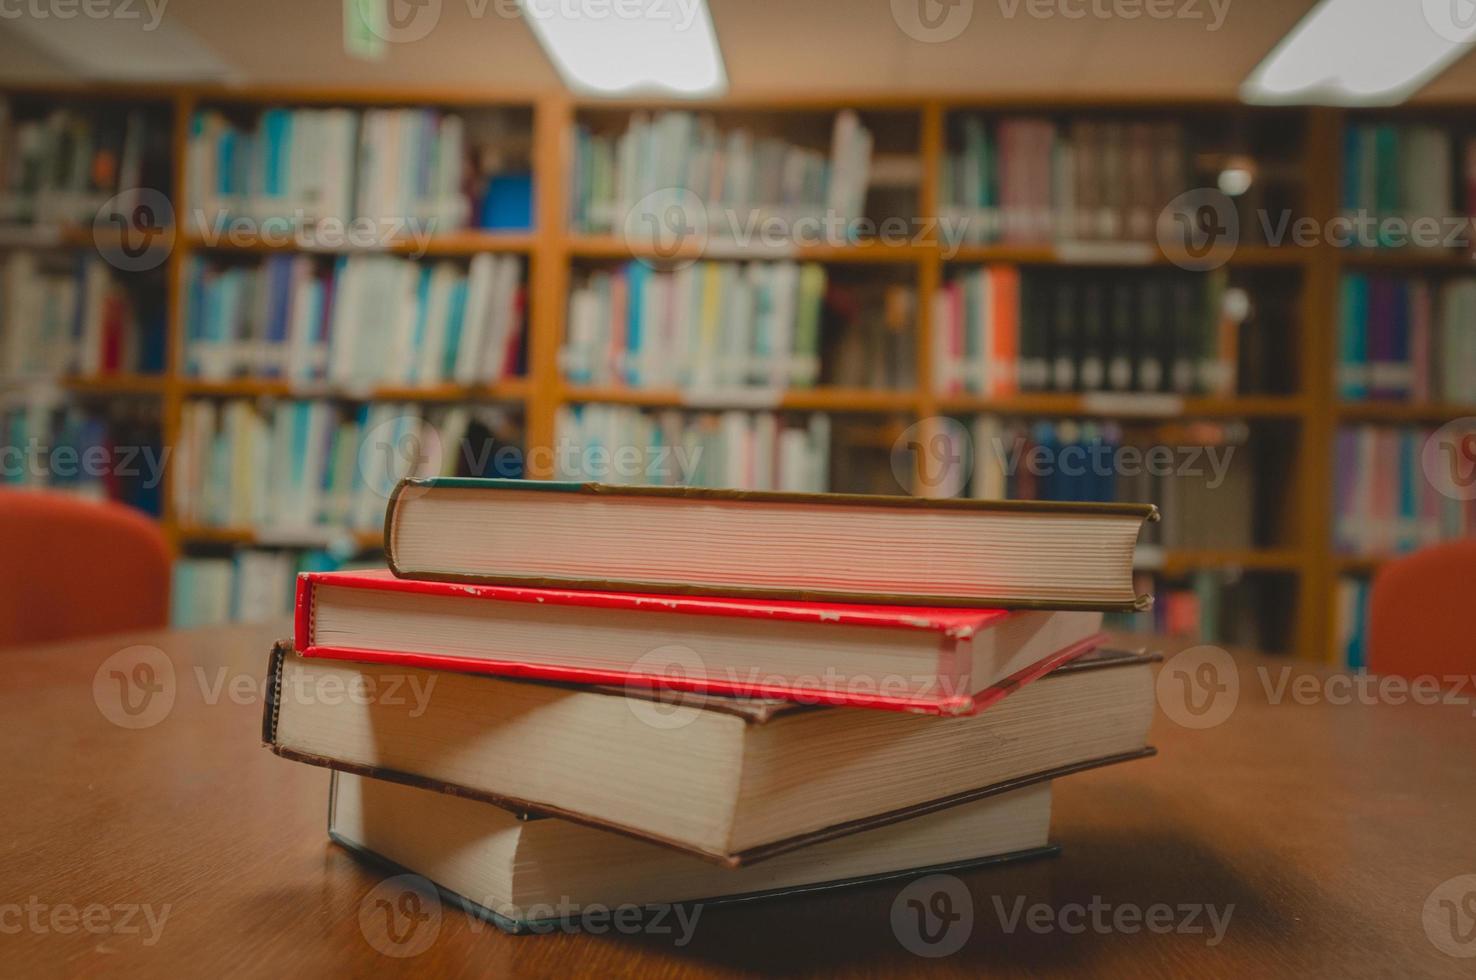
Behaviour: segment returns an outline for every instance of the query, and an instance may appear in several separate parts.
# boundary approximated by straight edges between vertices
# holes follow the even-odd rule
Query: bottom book
[[[1051,791],[1048,781],[799,849],[738,869],[642,840],[549,817],[522,814],[482,802],[336,771],[330,789],[329,832],[334,841],[367,858],[430,880],[450,903],[511,933],[542,932],[578,924],[582,911],[746,901],[1053,854],[1059,850],[1048,843]]]

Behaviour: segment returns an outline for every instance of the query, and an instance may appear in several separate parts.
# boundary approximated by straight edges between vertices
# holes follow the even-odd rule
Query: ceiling
[[[1021,93],[1213,97],[1234,98],[1243,78],[1313,4],[1314,0],[1218,0],[1224,19],[1214,31],[1211,0],[1149,0],[1161,8],[1195,16],[1164,19],[1096,16],[1093,9],[1140,9],[1144,0],[954,0],[954,17],[968,16],[956,38],[920,42],[898,26],[921,1],[937,7],[941,0],[708,0],[733,93],[864,92]],[[164,77],[180,32],[193,36],[230,68],[232,80],[261,84],[321,84],[537,90],[559,86],[557,75],[509,0],[407,0],[440,6],[439,18],[424,39],[386,45],[382,60],[364,61],[343,53],[342,0],[152,0],[170,31],[142,32],[139,20],[107,22],[137,69]],[[14,20],[0,20],[0,78],[21,82],[77,79],[62,57],[45,53]],[[1467,55],[1420,93],[1420,99],[1476,97],[1476,61]],[[1031,15],[1061,10],[1088,12],[1080,17]],[[52,22],[51,41],[74,28]],[[129,0],[130,5],[144,11],[146,0]]]

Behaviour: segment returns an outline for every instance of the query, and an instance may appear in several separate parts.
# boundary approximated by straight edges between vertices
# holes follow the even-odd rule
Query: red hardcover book
[[[304,573],[298,579],[295,644],[302,655],[499,675],[589,685],[625,685],[949,715],[976,713],[1015,689],[1100,644],[1101,614],[1093,611],[991,610],[679,596],[404,580],[385,571]]]

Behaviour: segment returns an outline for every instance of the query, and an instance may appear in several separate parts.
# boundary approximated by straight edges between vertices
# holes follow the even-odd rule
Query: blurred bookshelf
[[[1430,249],[1296,247],[1263,241],[1254,213],[1281,210],[1326,221],[1338,213],[1348,113],[1325,109],[1254,108],[1226,102],[893,96],[740,98],[715,102],[587,101],[560,93],[120,86],[70,89],[4,87],[10,121],[46,121],[54,110],[136,109],[164,126],[167,157],[148,186],[166,196],[176,217],[148,234],[161,262],[149,272],[115,271],[116,278],[155,276],[163,280],[166,338],[162,371],[60,371],[48,380],[64,403],[136,424],[138,412],[153,412],[162,446],[188,448],[185,428],[230,416],[255,433],[277,420],[354,433],[391,408],[457,441],[518,451],[520,476],[558,476],[554,446],[621,432],[655,433],[715,450],[712,478],[863,492],[932,492],[918,478],[903,486],[894,448],[915,423],[941,419],[968,433],[984,419],[1027,435],[1142,440],[1166,424],[1195,423],[1197,434],[1233,431],[1254,467],[1240,541],[1147,543],[1138,557],[1174,615],[1121,625],[1176,630],[1212,608],[1226,625],[1253,618],[1265,626],[1254,643],[1316,659],[1340,658],[1338,581],[1375,570],[1380,559],[1335,551],[1333,501],[1337,429],[1350,424],[1433,425],[1476,412],[1463,401],[1349,400],[1338,393],[1339,282],[1346,270],[1455,276],[1471,258]],[[1186,278],[1250,298],[1244,345],[1210,382],[1115,385],[990,385],[940,378],[939,303],[992,269],[1048,292],[1064,281],[1087,291]],[[346,265],[420,284],[440,273],[459,292],[490,265],[481,255],[516,265],[516,298],[499,294],[515,322],[470,363],[402,366],[392,350],[292,377],[293,350],[261,351],[290,337],[216,336],[199,328],[197,284],[206,276],[289,274],[331,285]],[[463,178],[421,202],[445,218],[427,238],[385,233],[368,244],[224,235],[209,219],[232,208],[197,199],[201,185],[232,190],[257,219],[318,206],[293,199],[297,158],[258,160],[263,174],[202,185],[200,172],[276,127],[302,125],[321,143],[371,115],[396,147],[410,134],[465,164]],[[777,265],[824,270],[822,330],[804,351],[806,371],[775,366],[762,329],[733,352],[747,366],[717,381],[677,316],[657,340],[678,345],[697,373],[583,328],[570,297],[651,273],[672,296],[709,267],[740,267],[763,304],[789,293],[770,276]],[[823,204],[880,229],[889,218],[925,218],[904,235],[773,242],[735,240],[710,220],[701,240],[648,241],[613,220],[657,172],[710,180],[717,158],[762,172],[749,198],[708,195],[733,210],[780,216],[791,225]],[[1046,131],[1053,147],[1095,167],[1098,187],[1139,164],[1152,147],[1178,147],[1155,189],[1119,202],[1093,200],[1078,169],[1067,202],[1036,197],[1019,206],[1047,216],[946,241],[942,218],[1000,207],[977,180],[980,146],[1036,147]],[[301,552],[301,562],[372,560],[379,533],[363,521],[317,526],[271,516],[255,524],[232,516],[180,512],[184,462],[171,453],[154,508],[175,549],[188,561]],[[1215,272],[1183,272],[1157,242],[1151,220],[1174,194],[1213,184],[1219,171],[1249,167],[1256,179],[1240,197],[1242,240]],[[0,261],[17,252],[70,256],[114,248],[130,231],[93,228],[94,204],[63,221],[7,221],[0,228]],[[320,151],[303,186],[318,196],[337,186],[339,171]],[[646,371],[570,369],[571,349],[584,345],[582,359],[655,366]],[[842,177],[854,141],[865,142],[870,172]],[[740,468],[745,452],[793,464]],[[208,345],[258,344],[215,361]],[[1220,626],[1204,639],[1243,642],[1244,632]],[[281,192],[264,204],[241,189],[260,186]],[[663,135],[639,145],[630,130]]]

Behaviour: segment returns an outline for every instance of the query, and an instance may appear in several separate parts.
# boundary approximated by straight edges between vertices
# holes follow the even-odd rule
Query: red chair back
[[[158,524],[134,509],[113,503],[97,503],[58,493],[0,490],[0,648],[138,629],[157,628],[167,625],[171,560],[168,544]]]
[[[1368,668],[1371,673],[1407,677],[1424,676],[1447,677],[1476,675],[1476,540],[1464,540],[1434,546],[1388,563],[1377,572],[1370,595]]]

